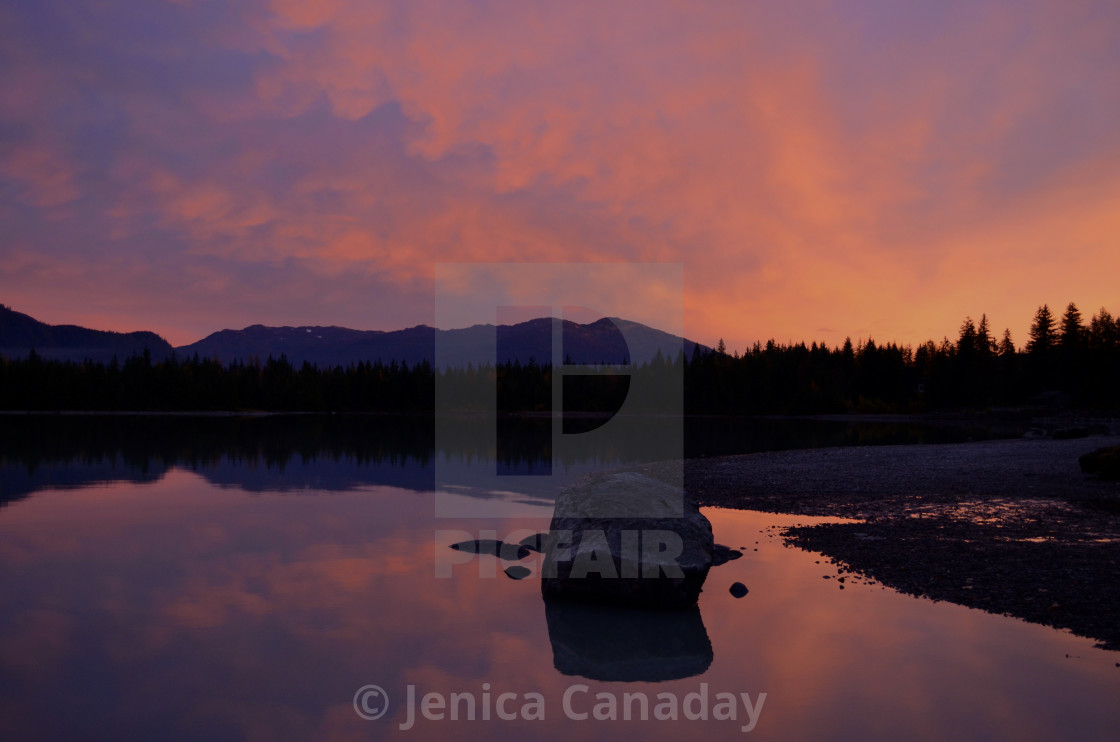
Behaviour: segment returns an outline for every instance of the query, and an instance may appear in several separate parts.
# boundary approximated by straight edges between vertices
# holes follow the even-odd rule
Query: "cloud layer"
[[[50,321],[158,331],[179,344],[216,329],[254,324],[334,324],[384,330],[433,320],[432,277],[437,261],[644,261],[684,263],[686,332],[705,343],[723,335],[734,348],[764,338],[842,341],[844,334],[914,342],[952,332],[964,314],[985,313],[1020,339],[1037,303],[1118,306],[1120,214],[1120,11],[1106,3],[804,3],[795,8],[763,3],[407,2],[259,0],[110,0],[79,4],[46,0],[0,8],[0,301]]]

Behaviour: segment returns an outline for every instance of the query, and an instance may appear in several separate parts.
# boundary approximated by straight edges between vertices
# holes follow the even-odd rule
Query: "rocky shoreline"
[[[1068,439],[1040,438],[925,445],[856,447],[774,452],[685,461],[685,488],[703,505],[774,512],[854,518],[861,522],[792,528],[783,534],[788,544],[826,554],[845,572],[862,573],[904,593],[947,601],[1065,629],[1097,640],[1104,647],[1120,651],[1120,481],[1103,481],[1081,471],[1077,458],[1095,449],[1120,444],[1120,435],[1098,435]],[[642,468],[656,477],[658,465]]]

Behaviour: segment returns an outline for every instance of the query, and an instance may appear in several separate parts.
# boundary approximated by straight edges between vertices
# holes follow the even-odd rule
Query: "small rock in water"
[[[729,591],[732,596],[738,599],[743,597],[749,593],[748,589],[742,582],[734,582],[731,586]]]
[[[526,567],[518,565],[513,565],[504,570],[505,574],[512,579],[519,580],[523,579],[531,574],[531,570]]]
[[[531,552],[529,548],[519,544],[510,544],[499,540],[489,539],[478,539],[452,544],[449,548],[470,553],[494,555],[504,560],[512,561],[527,558]]]
[[[742,552],[727,546],[715,544],[712,550],[712,567],[719,566],[730,561],[743,557]]]

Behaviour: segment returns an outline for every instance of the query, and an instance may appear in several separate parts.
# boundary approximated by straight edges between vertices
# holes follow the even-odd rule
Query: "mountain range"
[[[153,332],[116,333],[68,325],[49,325],[0,304],[0,356],[23,358],[33,350],[43,359],[106,362],[148,352],[155,361],[171,356],[216,359],[224,363],[262,361],[283,355],[297,367],[307,361],[322,368],[347,365],[362,361],[402,362],[411,365],[425,361],[447,368],[510,361],[549,363],[553,358],[553,334],[556,320],[545,317],[511,325],[480,325],[459,329],[441,330],[424,325],[393,331],[365,331],[333,326],[271,327],[257,324],[240,330],[220,330],[193,344],[175,347]],[[697,343],[642,324],[618,318],[604,318],[586,325],[564,320],[560,322],[561,358],[571,363],[643,363],[659,354],[671,358],[681,351],[691,356]]]
[[[125,333],[94,330],[74,325],[50,325],[0,304],[0,355],[12,358],[27,357],[32,349],[41,357],[48,359],[109,362],[115,357],[121,360],[148,350],[154,359],[161,359],[170,355],[174,349],[167,341],[155,333],[146,331]]]

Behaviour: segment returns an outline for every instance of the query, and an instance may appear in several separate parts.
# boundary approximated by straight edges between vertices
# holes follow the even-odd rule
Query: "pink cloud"
[[[430,320],[431,271],[438,261],[660,261],[685,263],[688,334],[742,348],[757,338],[811,339],[819,327],[836,328],[818,339],[840,343],[845,333],[914,342],[954,330],[962,314],[988,312],[1020,334],[1039,301],[1116,304],[1117,295],[1094,278],[1116,268],[1112,169],[1091,164],[1115,162],[1119,25],[1114,17],[1075,6],[1017,5],[1015,14],[974,7],[796,9],[749,5],[684,6],[667,2],[468,5],[438,0],[376,7],[358,0],[306,3],[275,0],[219,12],[200,3],[176,6],[163,51],[125,30],[127,61],[115,62],[107,28],[89,26],[74,49],[46,63],[36,44],[18,43],[0,87],[14,94],[5,120],[42,131],[0,151],[26,229],[0,247],[6,260],[85,265],[134,304],[128,311],[67,279],[56,290],[84,296],[79,317],[135,317],[135,306],[151,308],[151,327],[186,343],[207,330],[258,322],[322,322],[368,327],[370,315],[403,325]],[[24,312],[58,312],[58,296],[4,284]],[[1044,244],[1077,241],[1077,257],[1056,270]],[[94,131],[104,140],[104,153],[74,138]],[[107,94],[100,108],[85,100],[83,88]],[[163,274],[183,276],[169,295]],[[77,125],[59,116],[68,106],[79,113]],[[19,15],[0,28],[18,37]],[[147,59],[151,78],[135,71]]]

